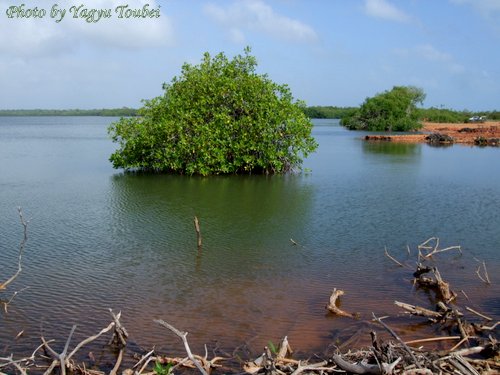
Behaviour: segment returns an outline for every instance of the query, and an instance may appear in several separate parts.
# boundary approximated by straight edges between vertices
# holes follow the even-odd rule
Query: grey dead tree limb
[[[209,375],[207,371],[203,367],[201,364],[195,357],[191,351],[187,339],[188,332],[182,332],[168,323],[162,320],[158,319],[159,320],[154,320],[154,322],[168,329],[178,336],[178,337],[182,339],[188,357],[203,375]]]
[[[23,237],[20,243],[19,247],[18,264],[18,268],[16,272],[8,279],[4,282],[0,284],[0,290],[5,290],[9,284],[11,284],[19,275],[22,271],[22,263],[23,255],[26,243],[28,239],[27,230],[29,220],[25,220],[21,207],[18,207],[18,211],[21,223],[23,227]]]

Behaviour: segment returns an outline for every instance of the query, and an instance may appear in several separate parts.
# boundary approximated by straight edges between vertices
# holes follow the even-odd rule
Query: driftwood
[[[434,311],[421,307],[401,302],[397,301],[394,301],[395,305],[402,308],[413,315],[426,317],[433,322],[437,322],[443,318],[443,314],[438,312]]]
[[[421,287],[432,288],[436,288],[439,293],[439,298],[446,303],[448,303],[455,299],[457,295],[456,293],[450,290],[450,285],[442,279],[441,275],[437,267],[429,267],[418,264],[417,270],[414,274],[415,278],[415,283]],[[423,276],[426,272],[432,272],[434,276],[434,279]]]
[[[346,293],[342,290],[334,288],[330,297],[329,302],[326,306],[327,309],[331,312],[336,315],[347,317],[355,319],[359,317],[359,314],[355,313],[349,313],[337,307],[336,303],[339,297],[345,294]]]

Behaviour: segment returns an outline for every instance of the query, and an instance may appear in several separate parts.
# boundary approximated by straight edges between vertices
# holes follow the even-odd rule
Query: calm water
[[[365,320],[374,313],[397,315],[394,299],[426,305],[431,297],[411,288],[411,271],[399,268],[384,257],[384,246],[400,259],[414,265],[415,246],[431,236],[441,237],[442,247],[460,244],[464,254],[449,253],[439,256],[440,271],[456,291],[465,290],[471,301],[460,295],[458,301],[500,319],[500,258],[500,149],[456,146],[441,149],[420,145],[363,142],[359,133],[345,131],[336,121],[315,121],[314,135],[321,146],[304,164],[312,172],[289,176],[237,176],[208,178],[153,175],[129,175],[113,170],[107,159],[115,147],[105,133],[111,118],[86,117],[0,117],[0,279],[16,271],[18,245],[23,232],[15,208],[20,205],[31,222],[22,275],[11,285],[9,292],[27,287],[10,305],[8,313],[0,312],[0,354],[28,351],[38,344],[41,329],[47,338],[56,338],[61,346],[72,325],[79,324],[78,335],[89,336],[109,323],[107,307],[121,311],[133,343],[144,348],[156,347],[183,351],[178,339],[151,322],[159,317],[188,332],[194,350],[201,352],[204,343],[230,349],[245,343],[258,352],[267,342],[288,335],[295,349],[316,350],[367,325],[363,322],[328,316],[324,308],[333,287],[344,288],[343,309],[360,312]],[[477,261],[473,257],[486,261],[493,285],[485,286],[476,276]],[[203,250],[197,252],[193,216],[199,216],[203,237]],[[410,338],[426,332],[418,319],[407,331]],[[15,342],[14,338],[21,329],[25,334]],[[408,244],[413,251],[409,256],[406,250]]]

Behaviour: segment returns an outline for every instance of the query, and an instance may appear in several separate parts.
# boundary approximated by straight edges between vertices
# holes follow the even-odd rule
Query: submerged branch
[[[25,245],[28,239],[27,232],[27,227],[29,222],[24,219],[23,213],[21,207],[18,207],[18,211],[21,223],[23,227],[23,237],[20,243],[19,247],[18,264],[18,268],[15,274],[10,277],[9,279],[2,283],[0,283],[0,290],[4,290],[11,283],[17,278],[22,271],[22,261]]]

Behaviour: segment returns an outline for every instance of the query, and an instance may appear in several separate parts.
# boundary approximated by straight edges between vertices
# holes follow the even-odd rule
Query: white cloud
[[[398,55],[405,58],[420,60],[425,60],[433,63],[437,63],[442,65],[447,70],[451,73],[456,74],[460,74],[465,71],[465,67],[455,61],[454,57],[450,54],[439,50],[430,44],[421,44],[409,49],[398,49],[393,52]]]
[[[496,32],[497,36],[500,36],[500,25],[498,21],[500,17],[500,0],[450,0],[453,4],[465,5],[469,6],[475,9],[492,29]]]
[[[205,6],[205,12],[212,18],[229,29],[231,40],[240,42],[244,41],[244,31],[253,31],[260,32],[278,39],[287,40],[298,42],[313,42],[317,40],[317,35],[313,28],[297,20],[275,13],[271,6],[260,0],[241,0],[234,2],[226,8],[213,4],[209,4]]]
[[[482,14],[487,17],[493,16],[493,14],[500,11],[500,0],[449,0],[453,3],[458,4],[466,4],[471,6],[475,8]]]
[[[364,10],[367,15],[374,17],[400,22],[411,22],[411,17],[404,12],[400,10],[386,0],[364,0]]]
[[[415,47],[415,49],[414,49],[418,56],[427,60],[432,61],[451,61],[453,57],[449,54],[438,50],[436,48],[429,44],[423,44],[425,45],[420,45]]]
[[[118,0],[87,0],[81,4],[89,10],[111,9],[111,18],[102,18],[96,22],[87,22],[83,17],[74,18],[75,11],[70,13],[70,9],[73,3],[60,3],[58,8],[66,10],[66,14],[60,22],[56,23],[56,18],[52,18],[50,14],[51,9],[55,2],[44,0],[38,2],[26,1],[25,9],[36,7],[47,10],[44,18],[38,19],[31,18],[27,19],[8,18],[5,12],[10,5],[1,6],[2,18],[0,25],[0,50],[3,56],[23,57],[44,56],[53,56],[63,54],[73,50],[77,47],[86,44],[108,48],[120,48],[135,49],[172,43],[173,39],[173,32],[170,20],[160,9],[160,18],[118,18],[115,8],[120,5],[128,4],[130,9],[141,9],[148,3],[150,11],[158,9],[159,4],[158,0],[129,0],[127,4]]]

